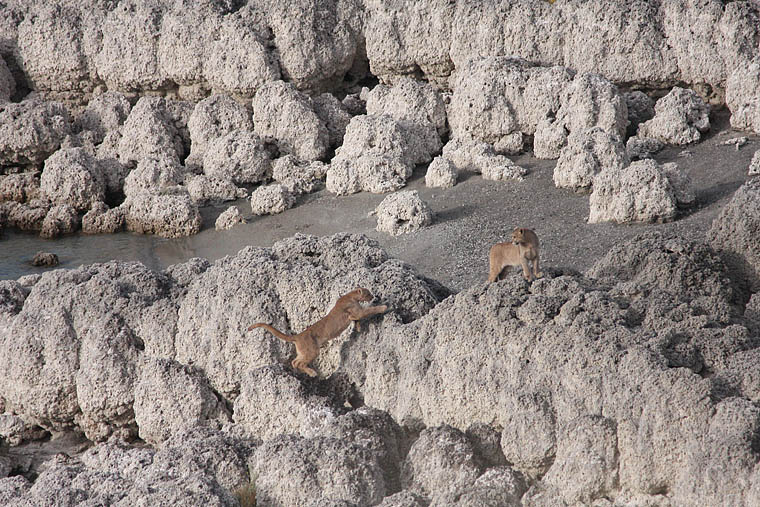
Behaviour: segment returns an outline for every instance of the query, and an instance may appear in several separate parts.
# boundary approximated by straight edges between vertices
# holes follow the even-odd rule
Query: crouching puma
[[[361,306],[359,302],[370,302],[374,297],[367,288],[358,288],[340,297],[326,316],[296,335],[288,335],[265,323],[255,323],[248,327],[248,331],[261,327],[265,329],[282,340],[295,343],[297,355],[291,363],[294,369],[300,370],[314,378],[317,374],[308,364],[318,356],[320,347],[330,340],[340,335],[349,325],[352,321],[356,323],[356,330],[360,330],[359,320],[377,314],[385,313],[388,309],[386,305],[366,307]]]
[[[530,280],[544,276],[539,270],[539,239],[533,230],[519,227],[513,230],[511,242],[498,243],[492,246],[489,253],[489,273],[488,282],[495,282],[505,267],[510,266],[522,266],[524,279]]]

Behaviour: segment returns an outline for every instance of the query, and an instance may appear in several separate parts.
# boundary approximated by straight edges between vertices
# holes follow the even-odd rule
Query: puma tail
[[[248,327],[248,331],[261,327],[267,330],[275,336],[285,341],[291,342],[295,341],[293,337],[282,332],[276,329],[270,325],[265,323],[256,323]]]

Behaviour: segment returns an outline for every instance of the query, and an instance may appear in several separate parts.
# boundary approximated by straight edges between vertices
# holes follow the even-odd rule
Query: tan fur
[[[489,274],[488,281],[493,282],[497,280],[506,266],[522,266],[524,279],[530,280],[544,276],[539,270],[539,239],[533,230],[519,227],[514,229],[511,242],[499,243],[492,246],[489,253]]]
[[[340,297],[334,306],[325,317],[308,327],[302,332],[292,336],[281,332],[270,325],[265,323],[256,323],[248,327],[249,331],[261,327],[269,331],[274,335],[283,340],[295,343],[297,355],[291,363],[294,368],[300,370],[313,377],[318,374],[308,365],[319,355],[319,349],[328,341],[340,335],[349,325],[353,320],[357,331],[361,330],[359,320],[377,314],[384,313],[388,309],[386,305],[362,307],[359,302],[370,302],[374,297],[366,288],[358,288]]]

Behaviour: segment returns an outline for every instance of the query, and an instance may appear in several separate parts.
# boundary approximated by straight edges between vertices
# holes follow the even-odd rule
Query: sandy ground
[[[425,167],[419,167],[406,188],[416,189],[435,212],[434,224],[415,233],[394,237],[375,231],[376,219],[370,214],[385,196],[366,193],[337,197],[324,190],[300,198],[295,207],[279,215],[260,217],[248,216],[248,223],[226,231],[214,231],[213,221],[229,204],[203,209],[205,229],[194,237],[172,240],[124,233],[110,236],[88,236],[80,234],[57,240],[43,240],[31,235],[7,233],[0,242],[0,278],[13,278],[40,270],[29,265],[28,260],[40,249],[59,254],[62,268],[113,259],[138,260],[157,269],[193,257],[204,257],[214,260],[235,252],[248,245],[265,246],[296,233],[323,235],[344,231],[363,233],[377,240],[390,254],[412,265],[422,274],[437,280],[456,291],[486,279],[488,266],[487,254],[491,244],[506,240],[515,226],[532,227],[540,237],[542,266],[555,269],[584,271],[617,242],[648,230],[676,231],[687,238],[701,240],[715,217],[747,177],[747,170],[754,151],[760,148],[760,137],[734,131],[729,126],[726,109],[713,112],[711,132],[697,145],[667,148],[655,158],[660,162],[677,162],[692,178],[697,200],[678,220],[665,224],[588,224],[588,195],[555,188],[552,175],[556,161],[540,160],[528,155],[514,157],[515,162],[531,170],[524,181],[497,182],[484,180],[477,174],[461,173],[459,183],[451,189],[428,189],[424,183]],[[749,142],[737,150],[733,145],[720,145],[724,140],[747,135]],[[247,199],[237,202],[245,214],[251,212]]]

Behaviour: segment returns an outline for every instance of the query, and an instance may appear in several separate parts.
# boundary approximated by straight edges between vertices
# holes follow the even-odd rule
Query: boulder
[[[760,132],[760,94],[757,89],[760,85],[760,58],[740,65],[730,72],[726,84],[726,104],[731,112],[730,123],[733,128],[752,131],[756,133]]]
[[[54,267],[59,264],[59,260],[57,255],[53,253],[38,251],[35,255],[31,261],[32,266],[45,267]]]
[[[10,175],[0,176],[0,201],[13,201],[21,203],[35,199],[40,196],[40,185],[39,174],[35,172],[25,172],[27,173],[8,174]]]
[[[0,103],[8,101],[15,94],[16,88],[15,81],[4,59],[0,55]]]
[[[524,476],[507,466],[500,466],[486,470],[471,486],[466,487],[455,493],[449,493],[435,497],[431,505],[436,507],[451,506],[515,507],[523,505],[521,501],[528,487]]]
[[[136,168],[130,171],[124,180],[123,193],[128,197],[144,192],[155,193],[163,192],[178,186],[185,180],[186,173],[184,168],[174,159],[170,157],[166,158],[158,158],[148,157],[139,161]]]
[[[506,180],[511,179],[522,181],[528,170],[515,164],[512,160],[505,156],[496,153],[491,145],[482,142],[472,141],[465,141],[457,138],[450,141],[444,146],[442,155],[444,159],[449,160],[458,171],[471,171],[481,174],[484,179],[497,180]]]
[[[665,147],[665,144],[657,139],[649,137],[644,137],[634,136],[629,138],[626,144],[626,152],[629,160],[633,161],[651,158]]]
[[[215,94],[198,102],[190,116],[187,124],[191,141],[191,149],[185,165],[203,166],[205,152],[213,141],[230,133],[237,130],[250,131],[254,128],[250,111],[227,95]]]
[[[248,193],[246,189],[235,185],[231,180],[203,175],[196,175],[186,177],[186,188],[192,200],[199,205],[203,206],[212,203],[218,203],[247,197]]]
[[[117,129],[123,125],[129,116],[132,107],[126,96],[118,92],[106,92],[92,98],[88,103],[84,111],[78,116],[74,122],[74,128],[83,131],[89,131],[93,133],[93,140],[95,144],[100,144],[109,132]]]
[[[387,196],[375,209],[377,216],[377,230],[395,236],[416,231],[432,222],[433,214],[428,204],[422,201],[417,190],[396,192]]]
[[[654,102],[646,93],[639,91],[632,91],[623,94],[627,107],[629,124],[626,131],[626,135],[630,137],[636,134],[639,125],[653,118],[655,114],[654,106]]]
[[[62,148],[46,160],[40,179],[40,192],[54,203],[67,204],[79,211],[87,211],[94,202],[105,200],[105,179],[100,167],[94,158],[82,148]]]
[[[323,93],[311,98],[311,105],[316,115],[324,124],[328,131],[329,145],[332,147],[340,146],[343,142],[345,131],[351,119],[352,115],[346,106],[333,95],[329,93]]]
[[[675,219],[679,206],[690,205],[696,198],[691,190],[689,177],[672,162],[661,166],[651,158],[631,163],[627,168],[603,170],[593,179],[593,189],[589,201],[590,208],[589,223],[611,221],[619,223],[636,222],[665,222]]]
[[[272,168],[272,178],[279,183],[285,186],[292,194],[297,196],[305,193],[310,193],[322,186],[328,169],[327,165],[319,161],[314,161],[307,164],[300,163],[293,155],[287,155],[273,161]]]
[[[428,167],[425,178],[425,183],[427,187],[432,187],[451,188],[456,184],[458,173],[456,167],[449,159],[439,156],[432,161]]]
[[[752,292],[760,291],[760,252],[758,231],[760,227],[760,178],[753,177],[743,184],[713,222],[706,238],[712,247],[719,251],[726,257],[727,261],[737,272],[740,279],[746,280]]]
[[[250,131],[242,130],[234,130],[223,136],[212,140],[209,144],[203,158],[203,172],[208,176],[228,180],[236,184],[245,184],[260,183],[266,179],[271,170],[271,159],[263,141],[258,135]]]
[[[266,84],[259,89],[252,102],[253,110],[254,131],[263,138],[274,140],[281,153],[292,154],[302,161],[320,160],[326,157],[329,146],[329,133],[327,128],[314,111],[308,96],[298,91],[293,84],[280,81],[276,81]]]
[[[24,165],[41,163],[59,148],[63,140],[71,132],[71,122],[68,110],[62,104],[55,102],[45,102],[32,99],[17,103],[0,103],[0,166],[20,164]]]
[[[577,191],[589,190],[593,182],[594,177],[603,170],[621,171],[629,162],[625,150],[617,134],[609,134],[600,127],[594,127],[584,131],[574,131],[568,137],[567,144],[560,152],[559,158],[554,169],[553,180],[556,188],[569,188]]]
[[[104,202],[97,202],[92,205],[90,209],[82,218],[82,232],[86,234],[96,234],[120,232],[124,228],[125,218],[124,208],[118,207],[110,209]]]
[[[240,210],[237,206],[232,206],[219,215],[219,216],[215,222],[215,230],[228,230],[238,224],[242,224],[246,223],[244,218]]]
[[[760,149],[754,153],[748,171],[748,175],[753,176],[760,175]]]
[[[6,202],[0,202],[0,217],[5,217],[5,222],[8,227],[14,227],[24,231],[30,231],[39,232],[42,228],[42,224],[50,209],[50,203],[40,199],[35,199],[28,203]]]
[[[125,211],[125,224],[128,231],[146,234],[154,234],[164,237],[171,238],[188,236],[201,231],[202,219],[197,206],[186,191],[178,190],[159,194],[146,191],[130,194],[121,206]]]
[[[51,239],[66,234],[70,234],[74,232],[79,228],[80,222],[80,217],[76,210],[69,204],[59,204],[51,207],[44,219],[40,233],[40,237]]]
[[[269,184],[271,185],[261,186],[252,192],[250,200],[252,213],[256,215],[275,214],[280,213],[292,207],[295,203],[295,197],[283,184]]]
[[[681,88],[676,86],[670,92],[655,103],[655,117],[639,125],[638,136],[643,137],[652,137],[666,144],[677,145],[684,145],[699,141],[702,134],[709,130],[710,126],[709,116],[710,108],[694,90]]]
[[[122,137],[119,141],[118,152],[120,162],[133,166],[146,158],[165,158],[179,163],[185,154],[182,138],[174,123],[174,119],[168,104],[168,100],[161,97],[154,97],[146,96],[139,99],[130,112],[121,130]]]

